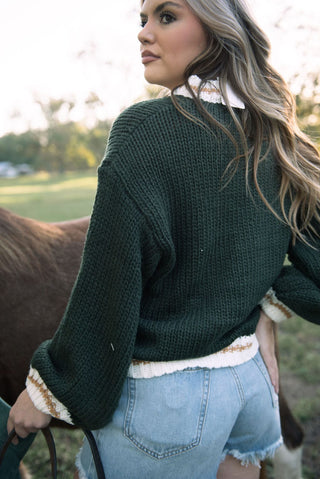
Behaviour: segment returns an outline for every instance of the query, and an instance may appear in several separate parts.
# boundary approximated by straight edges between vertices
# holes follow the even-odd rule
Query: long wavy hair
[[[207,48],[189,64],[185,72],[184,83],[193,97],[198,109],[206,121],[223,129],[237,147],[236,142],[228,130],[209,114],[199,99],[202,85],[209,79],[219,79],[220,90],[239,132],[241,138],[242,148],[229,166],[233,172],[243,157],[246,163],[247,179],[249,171],[249,159],[252,158],[254,184],[260,196],[271,211],[280,219],[263,194],[259,185],[257,175],[259,163],[271,150],[280,168],[281,178],[279,196],[283,218],[292,230],[294,241],[297,236],[305,242],[306,235],[314,233],[319,236],[319,228],[313,226],[320,223],[320,158],[319,153],[308,137],[300,129],[297,123],[294,99],[283,78],[269,65],[270,45],[266,36],[256,23],[243,0],[184,0],[200,20],[207,35]],[[227,82],[246,105],[239,118],[234,112],[228,101],[226,90]],[[202,80],[198,94],[194,93],[188,82],[188,77],[197,74]],[[190,116],[179,103],[173,89],[171,97],[177,109],[190,118]],[[268,151],[262,156],[262,144],[267,141]],[[288,197],[290,201],[290,209],[285,207]]]

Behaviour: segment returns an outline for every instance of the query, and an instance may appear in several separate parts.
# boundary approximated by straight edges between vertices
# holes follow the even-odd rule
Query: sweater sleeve
[[[291,245],[288,254],[291,265],[283,267],[280,274],[273,285],[277,298],[300,316],[305,319],[316,324],[320,324],[320,240],[311,240],[309,245],[301,241],[297,240],[295,245]]]
[[[31,365],[43,381],[42,388],[49,391],[52,397],[66,408],[72,423],[85,428],[98,429],[107,424],[117,406],[132,357],[139,319],[141,295],[144,283],[155,269],[159,259],[160,253],[146,220],[135,203],[127,194],[119,178],[110,165],[104,165],[99,168],[97,193],[83,255],[81,267],[65,313],[61,323],[53,339],[45,342],[35,352]]]

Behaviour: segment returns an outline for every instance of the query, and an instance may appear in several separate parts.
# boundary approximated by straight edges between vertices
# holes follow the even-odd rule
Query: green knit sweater
[[[137,104],[124,111],[113,125],[104,159],[98,171],[98,188],[80,271],[61,325],[53,339],[42,344],[33,357],[32,364],[55,397],[67,407],[75,424],[93,429],[102,427],[109,421],[117,405],[132,358],[156,361],[165,361],[206,356],[222,349],[239,337],[254,333],[259,316],[258,303],[272,285],[279,299],[311,321],[320,323],[320,269],[319,252],[300,244],[293,250],[290,245],[291,231],[273,215],[262,202],[249,176],[249,188],[246,188],[245,170],[241,162],[230,182],[222,180],[226,167],[236,154],[234,145],[218,128],[210,133],[186,118],[175,109],[169,97]],[[262,190],[277,212],[281,215],[277,197],[279,186],[279,172],[275,161],[270,155],[259,167],[258,179]],[[220,104],[206,102],[207,110],[239,140],[237,131],[226,107]],[[179,96],[180,103],[192,114],[199,117],[193,101]],[[282,268],[287,251],[296,263],[296,267]]]

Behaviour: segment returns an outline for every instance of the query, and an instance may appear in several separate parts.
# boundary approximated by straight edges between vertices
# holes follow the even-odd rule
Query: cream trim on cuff
[[[27,391],[36,408],[43,412],[68,423],[73,425],[69,412],[65,406],[55,398],[55,397],[47,387],[37,370],[31,367],[26,381],[26,385]]]
[[[274,289],[270,288],[259,304],[266,315],[274,322],[279,323],[287,319],[289,319],[295,316],[295,313],[277,298]]]

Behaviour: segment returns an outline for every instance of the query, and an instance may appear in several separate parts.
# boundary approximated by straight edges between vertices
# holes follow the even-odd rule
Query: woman
[[[80,272],[61,325],[53,339],[40,346],[33,358],[26,388],[9,415],[8,429],[15,427],[21,437],[49,423],[51,415],[94,430],[107,475],[114,478],[258,478],[260,460],[272,454],[282,442],[277,397],[258,350],[255,332],[260,314],[259,303],[272,286],[281,302],[313,322],[320,323],[320,261],[314,237],[319,233],[320,165],[318,152],[297,128],[292,99],[283,81],[268,64],[269,44],[240,0],[144,0],[141,9],[141,54],[147,81],[169,88],[172,96],[135,105],[122,113],[113,125],[104,159],[99,169],[99,184]],[[90,452],[86,443],[77,460],[81,478],[95,478]],[[287,252],[296,266],[281,268]],[[275,302],[266,300],[267,313]]]

